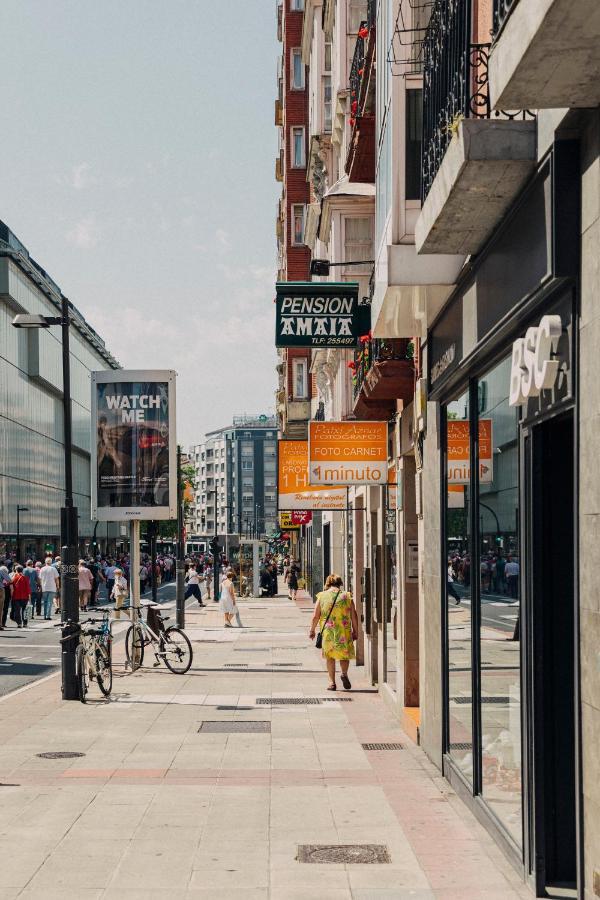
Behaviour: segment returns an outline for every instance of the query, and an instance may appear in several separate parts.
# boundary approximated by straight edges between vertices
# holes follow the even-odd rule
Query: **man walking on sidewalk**
[[[0,630],[5,630],[10,602],[10,579],[8,573],[8,568],[5,566],[0,566]]]
[[[50,556],[45,559],[45,564],[40,571],[40,577],[42,592],[42,600],[45,620],[50,620],[52,616],[53,601],[57,594],[59,589],[59,576],[56,567],[52,565],[52,560]]]
[[[26,566],[22,573],[29,579],[31,592],[31,619],[33,619],[35,615],[36,607],[38,616],[41,615],[41,586],[39,580],[39,574],[37,569],[35,568],[32,560],[27,560]]]

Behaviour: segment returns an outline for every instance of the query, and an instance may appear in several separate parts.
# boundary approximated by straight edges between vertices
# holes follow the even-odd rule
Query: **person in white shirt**
[[[200,586],[201,575],[198,573],[194,564],[192,564],[187,572],[186,579],[187,587],[185,593],[185,599],[188,599],[191,595],[195,597],[201,607],[205,606],[202,600]]]
[[[51,557],[45,558],[45,565],[41,568],[39,573],[41,582],[43,607],[45,620],[51,619],[52,605],[58,594],[60,581],[58,572],[56,566],[53,565]],[[60,610],[58,606],[57,612]]]
[[[120,620],[120,610],[128,596],[128,585],[121,569],[115,567],[114,582],[110,597],[115,601],[115,618]]]

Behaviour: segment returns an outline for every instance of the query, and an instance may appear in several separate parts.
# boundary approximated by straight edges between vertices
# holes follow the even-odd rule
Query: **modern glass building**
[[[10,326],[17,313],[60,315],[61,289],[31,257],[26,248],[4,223],[0,222],[0,558],[15,552],[19,534],[21,558],[40,557],[45,550],[58,550],[60,539],[60,511],[64,497],[64,433],[62,399],[62,347],[60,325],[44,329],[16,329]],[[71,394],[72,398],[74,499],[78,509],[82,551],[95,538],[101,546],[116,536],[116,526],[97,525],[90,518],[90,371],[120,367],[100,337],[88,324],[78,310],[71,303]]]

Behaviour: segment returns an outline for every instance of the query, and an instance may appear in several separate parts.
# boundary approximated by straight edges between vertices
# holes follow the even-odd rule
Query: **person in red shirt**
[[[11,583],[12,599],[14,614],[14,619],[17,624],[18,628],[27,627],[27,622],[26,611],[31,595],[31,587],[29,578],[23,574],[23,567],[17,564]]]

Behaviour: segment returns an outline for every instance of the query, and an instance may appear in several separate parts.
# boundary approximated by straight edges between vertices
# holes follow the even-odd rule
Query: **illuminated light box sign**
[[[359,484],[386,485],[388,476],[388,426],[386,422],[357,421],[329,422],[320,422],[310,421],[309,426],[309,474],[311,485],[354,485]]]
[[[346,488],[332,488],[310,484],[308,472],[308,442],[296,440],[278,440],[278,502],[279,510],[289,510],[295,512],[306,510],[343,510],[346,506]]]
[[[358,283],[308,282],[279,282],[276,286],[276,347],[312,347],[317,348],[358,346],[362,336],[368,333],[371,327],[371,312],[369,304],[359,304]]]
[[[147,520],[166,520],[177,518],[175,402],[175,372],[170,370],[112,370],[92,372],[92,392],[91,405],[92,435],[91,439],[92,493],[91,517],[100,521]]]

